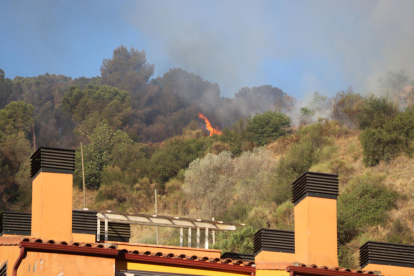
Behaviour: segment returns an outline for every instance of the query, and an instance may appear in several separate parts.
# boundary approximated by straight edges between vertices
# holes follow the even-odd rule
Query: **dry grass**
[[[73,186],[73,209],[82,209],[84,206],[84,201],[83,190],[82,190],[75,186],[74,188]],[[97,191],[86,190],[86,207],[92,209],[94,209],[93,208],[95,204],[95,197],[97,193]]]

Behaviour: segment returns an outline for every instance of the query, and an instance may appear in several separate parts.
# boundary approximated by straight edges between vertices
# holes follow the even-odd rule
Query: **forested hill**
[[[87,192],[87,208],[149,213],[154,212],[154,189],[159,190],[159,210],[161,214],[196,217],[246,223],[247,227],[237,232],[217,237],[217,247],[226,250],[251,253],[253,232],[263,227],[293,229],[293,207],[290,201],[291,182],[307,170],[340,174],[340,195],[338,199],[338,216],[341,265],[356,268],[356,250],[367,238],[393,242],[412,243],[414,224],[412,212],[414,205],[413,195],[414,111],[414,91],[411,79],[402,72],[389,72],[382,82],[387,89],[379,90],[378,95],[363,96],[349,89],[329,98],[315,91],[305,107],[295,106],[295,100],[280,89],[269,85],[240,89],[233,98],[221,98],[219,86],[178,68],[169,70],[162,76],[153,79],[154,65],[147,63],[144,51],[120,47],[114,50],[112,59],[104,59],[99,77],[74,79],[64,76],[47,74],[36,77],[17,77],[11,80],[0,69],[0,210],[31,211],[30,157],[36,147],[44,146],[79,149],[81,141],[84,146],[85,173]],[[82,186],[80,151],[76,151],[76,158],[74,208],[82,208],[80,192]],[[145,229],[134,229],[133,241],[154,243],[152,231],[145,235]],[[204,114],[223,133],[210,136],[198,113]],[[162,230],[160,235],[166,245],[176,243],[170,232]]]

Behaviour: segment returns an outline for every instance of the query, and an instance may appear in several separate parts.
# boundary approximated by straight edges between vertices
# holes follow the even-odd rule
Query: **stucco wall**
[[[65,254],[48,253],[38,252],[28,252],[26,257],[22,262],[18,270],[18,276],[29,275],[59,276],[70,275],[104,276],[108,275],[113,276],[115,273],[115,259],[111,258],[104,258],[85,256]]]

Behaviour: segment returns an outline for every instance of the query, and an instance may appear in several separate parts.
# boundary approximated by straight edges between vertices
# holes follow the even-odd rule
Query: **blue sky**
[[[280,88],[290,95],[303,100],[314,90],[329,96],[352,85],[359,93],[375,92],[377,81],[386,71],[405,69],[410,76],[414,75],[414,43],[413,20],[414,1],[372,1],[336,0],[318,1],[246,1],[242,0],[206,1],[163,0],[153,1],[53,1],[47,0],[35,1],[3,0],[0,11],[0,67],[9,79],[18,76],[35,76],[46,73],[61,74],[75,78],[83,76],[90,77],[100,75],[100,67],[104,58],[111,58],[113,50],[121,45],[146,51],[148,62],[155,64],[155,77],[163,74],[170,68],[180,67],[220,85],[222,96],[232,97],[240,88],[270,84]]]

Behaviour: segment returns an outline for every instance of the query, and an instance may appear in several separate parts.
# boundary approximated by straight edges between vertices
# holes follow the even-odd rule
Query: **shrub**
[[[274,222],[273,220],[272,224],[272,228],[284,230],[293,230],[294,228],[294,207],[293,203],[289,200],[277,206],[276,212],[273,215]]]
[[[386,131],[382,129],[375,129],[367,128],[361,133],[360,138],[361,142],[364,152],[363,151],[364,156],[363,160],[366,166],[373,166],[377,165],[381,161],[388,162],[399,155],[403,150],[409,151],[407,140],[395,133],[391,133]]]
[[[194,203],[195,208],[202,213],[203,217],[210,218],[219,215],[225,211],[226,205],[233,196],[235,183],[234,172],[234,168],[232,156],[230,152],[224,151],[217,155],[208,153],[202,160],[198,158],[191,163],[185,173],[185,184],[183,187],[185,192]]]
[[[374,129],[383,127],[388,121],[393,119],[398,113],[398,107],[391,102],[384,98],[378,98],[372,95],[366,99],[361,111],[357,116],[357,124],[360,129],[373,128]]]
[[[407,108],[402,112],[400,112],[397,116],[386,128],[389,132],[392,132],[397,133],[403,137],[410,140],[414,140],[414,106]]]
[[[396,201],[398,198],[398,193],[389,188],[383,184],[384,175],[375,174],[368,172],[356,177],[351,180],[350,183],[340,195],[338,199],[338,232],[341,244],[342,244],[356,236],[367,226],[382,224],[387,221],[387,211],[395,207]]]
[[[386,242],[392,243],[403,244],[412,244],[414,240],[413,233],[409,227],[406,222],[399,219],[396,219],[393,223],[391,228],[389,232],[387,233],[386,238]]]
[[[281,204],[287,200],[291,197],[291,183],[300,175],[306,171],[311,167],[314,160],[314,154],[315,150],[312,146],[310,141],[306,141],[293,145],[288,154],[280,159],[276,167],[276,172],[277,176],[274,182],[274,187],[273,191],[272,198],[277,204]]]
[[[349,126],[353,126],[357,125],[357,116],[361,111],[365,98],[358,94],[353,92],[351,87],[346,91],[342,91],[337,93],[334,99],[335,104],[334,109],[332,113],[333,118]]]
[[[204,138],[192,139],[183,140],[185,139],[174,138],[167,140],[161,148],[153,154],[150,160],[150,172],[151,178],[162,184],[166,183],[171,178],[175,177],[181,169],[186,169],[191,162],[197,158],[204,156],[213,141],[207,137]]]
[[[262,146],[275,139],[286,134],[287,132],[287,128],[290,127],[291,120],[288,116],[278,111],[268,111],[261,114],[257,114],[253,117],[247,118],[246,131],[251,134],[253,142],[258,146]]]
[[[224,231],[218,234],[216,243],[211,247],[214,249],[220,249],[224,252],[233,252],[251,254],[253,253],[253,238],[256,231],[250,226],[248,226],[234,232],[232,231]]]
[[[346,245],[342,245],[339,247],[339,251],[338,258],[340,267],[352,268],[356,269],[358,266],[357,261],[351,249],[345,246]]]

